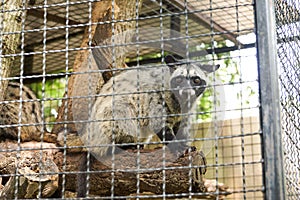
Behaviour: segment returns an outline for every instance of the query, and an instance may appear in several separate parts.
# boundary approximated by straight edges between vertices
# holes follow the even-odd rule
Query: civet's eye
[[[193,80],[194,84],[196,85],[200,85],[202,83],[202,79],[199,78],[201,77],[195,77]]]

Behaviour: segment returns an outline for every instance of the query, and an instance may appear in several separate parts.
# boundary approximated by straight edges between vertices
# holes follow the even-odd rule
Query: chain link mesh
[[[300,13],[300,2],[295,0],[276,0],[275,6],[276,16],[277,41],[278,51],[278,61],[280,72],[280,80],[281,94],[280,99],[282,115],[283,146],[284,152],[284,161],[286,184],[286,192],[289,199],[298,199],[300,195],[300,139],[299,135],[300,131],[300,59],[300,23],[299,19]]]

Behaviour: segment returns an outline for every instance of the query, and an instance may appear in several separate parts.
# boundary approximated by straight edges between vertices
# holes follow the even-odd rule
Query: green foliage
[[[46,122],[54,122],[57,116],[57,111],[59,107],[61,104],[61,98],[63,97],[65,90],[65,79],[63,78],[61,79],[57,79],[46,81],[43,89],[43,84],[40,82],[36,83],[32,83],[30,86],[31,89],[36,92],[37,97],[42,100],[43,110],[44,114],[44,118]],[[47,125],[47,130],[51,130],[52,126],[51,125]]]
[[[224,52],[226,53],[221,53],[212,55],[208,55],[204,58],[197,58],[197,60],[205,60],[211,61],[212,60],[221,65],[220,69],[219,69],[214,73],[215,77],[210,77],[213,84],[214,80],[219,80],[224,84],[231,84],[235,82],[239,79],[239,72],[237,63],[233,60],[232,60],[230,56],[230,52]],[[202,121],[211,121],[212,117],[212,114],[214,107],[218,105],[222,99],[218,99],[214,100],[219,94],[215,93],[217,92],[212,89],[214,88],[207,88],[200,99],[197,108],[197,120]],[[223,42],[215,42],[214,47],[214,48],[218,48],[225,47],[227,46],[225,41],[221,41]],[[203,44],[199,46],[197,50],[206,49],[211,49],[211,45],[205,44]]]
[[[131,62],[138,61],[136,60],[141,61],[149,59],[161,58],[162,56],[162,55],[161,53],[149,53],[151,54],[146,54],[142,56],[139,56],[137,59],[136,57],[132,58],[126,58],[125,61],[126,63]],[[164,56],[168,55],[167,54],[166,52],[165,55],[163,55]]]
[[[211,119],[211,112],[213,109],[213,100],[212,98],[213,94],[213,90],[212,88],[208,88],[203,94],[199,101],[199,103],[197,107],[197,114],[198,112],[197,118],[201,120],[206,121],[209,119]]]

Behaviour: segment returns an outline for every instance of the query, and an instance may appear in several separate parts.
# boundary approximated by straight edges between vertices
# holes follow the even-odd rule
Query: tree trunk
[[[24,19],[25,15],[23,8],[23,0],[5,0],[4,2],[0,3],[2,12],[0,14],[0,29],[1,33],[0,44],[0,49],[2,52],[0,59],[0,78],[1,76],[0,85],[0,102],[4,100],[5,95],[8,82],[7,80],[2,80],[9,76],[15,57],[8,55],[16,54],[20,41],[21,34],[18,32],[22,31],[22,19]],[[2,104],[0,104],[0,111],[2,107]],[[8,57],[1,57],[6,56]]]
[[[73,69],[75,73],[79,72],[79,74],[73,74],[68,82],[67,100],[63,102],[59,110],[58,115],[57,122],[74,121],[84,121],[88,119],[88,112],[93,101],[93,97],[87,98],[87,96],[92,96],[96,94],[102,86],[112,75],[109,70],[113,67],[116,68],[122,68],[126,67],[124,60],[125,59],[124,55],[116,51],[112,60],[112,48],[101,48],[101,45],[105,45],[110,44],[112,36],[117,35],[127,30],[135,27],[136,9],[136,0],[115,0],[115,5],[112,5],[112,1],[104,1],[96,2],[93,7],[92,16],[91,20],[93,24],[91,27],[87,27],[83,39],[81,46],[84,50],[79,51],[76,58]],[[67,126],[68,132],[76,132],[82,130],[82,124],[79,123],[75,124],[70,122]],[[87,47],[96,46],[100,45],[101,56],[98,54],[96,63],[91,52]],[[63,123],[55,125],[52,132],[57,133],[64,129]],[[99,69],[106,69],[108,72],[96,73],[94,72]],[[143,0],[139,0],[138,6],[140,7]],[[86,97],[84,98],[69,99],[72,97]],[[122,38],[125,44],[127,38]],[[102,23],[105,22],[111,22],[116,21],[115,23]]]

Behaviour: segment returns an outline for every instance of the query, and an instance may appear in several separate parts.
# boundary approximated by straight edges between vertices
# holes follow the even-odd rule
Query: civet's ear
[[[206,64],[198,66],[204,71],[207,73],[211,73],[217,70],[218,68],[219,70],[220,65],[219,64],[217,65],[211,65]]]
[[[171,68],[174,68],[176,66],[177,60],[174,56],[170,55],[168,55],[165,57],[165,61],[167,65]]]

